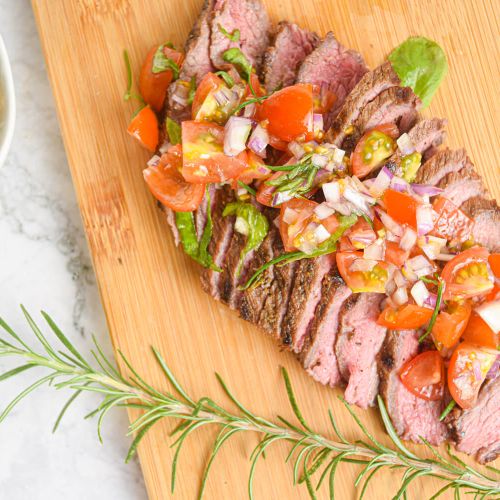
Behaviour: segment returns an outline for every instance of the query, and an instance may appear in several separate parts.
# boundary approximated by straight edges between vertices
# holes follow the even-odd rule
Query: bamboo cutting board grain
[[[212,374],[217,370],[251,410],[268,417],[278,414],[291,418],[278,368],[280,364],[288,368],[306,415],[318,431],[330,432],[326,408],[331,407],[349,438],[360,437],[349,416],[336,397],[338,393],[312,381],[289,354],[279,352],[270,340],[200,290],[197,267],[174,246],[166,224],[144,184],[141,172],[148,157],[124,131],[135,106],[122,100],[126,80],[122,51],[128,48],[136,75],[146,51],[154,44],[170,40],[181,46],[200,7],[201,0],[32,0],[55,97],[68,158],[112,339],[145,377],[161,388],[165,383],[152,358],[149,346],[158,347],[191,395],[223,398]],[[273,20],[288,18],[323,34],[331,28],[344,45],[360,50],[371,67],[381,62],[390,49],[410,35],[422,34],[437,40],[449,55],[450,71],[428,113],[449,118],[449,145],[465,146],[496,197],[500,195],[498,160],[500,142],[497,127],[499,123],[499,1],[370,0],[317,0],[310,2],[295,0],[266,1]],[[217,459],[208,486],[206,499],[246,499],[246,483],[251,449],[257,442],[255,437],[235,438]],[[138,449],[150,499],[170,499],[170,466],[172,458],[168,435],[171,424],[156,425]],[[255,491],[257,499],[309,498],[304,487],[293,487],[291,466],[283,464],[286,448],[277,446],[257,468]],[[213,433],[203,431],[188,442],[180,461],[175,499],[194,499]],[[379,475],[369,490],[367,498],[384,499],[394,495],[397,475]],[[342,500],[357,497],[352,485],[355,471],[343,466],[338,476],[337,493]],[[412,498],[423,499],[438,489],[438,481],[416,482]],[[361,412],[364,423],[384,441],[381,423],[375,411]]]

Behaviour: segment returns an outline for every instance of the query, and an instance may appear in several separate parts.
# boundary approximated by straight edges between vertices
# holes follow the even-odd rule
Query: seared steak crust
[[[457,172],[470,163],[470,161],[464,149],[452,150],[446,148],[439,151],[421,166],[417,173],[415,183],[436,185],[447,175],[453,172]]]
[[[496,201],[488,199],[483,196],[477,196],[467,200],[460,208],[471,218],[473,219],[474,223],[472,230],[472,236],[474,241],[484,246],[494,253],[500,252],[500,210]]]
[[[486,189],[480,176],[475,171],[471,163],[466,163],[464,167],[457,172],[452,172],[448,174],[438,183],[438,187],[445,189],[441,195],[453,202],[457,206],[459,206],[467,200],[476,196],[480,196],[486,194]]]
[[[275,32],[273,42],[266,52],[264,57],[263,72],[264,84],[269,93],[279,88],[289,86],[295,82],[297,71],[300,65],[309,54],[313,51],[320,41],[320,39],[316,33],[300,28],[297,24],[286,21],[281,21],[278,25]]]

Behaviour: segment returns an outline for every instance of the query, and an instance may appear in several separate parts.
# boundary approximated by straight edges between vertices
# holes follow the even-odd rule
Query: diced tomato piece
[[[401,249],[397,243],[392,241],[386,240],[386,244],[385,257],[386,262],[393,264],[399,268],[403,266],[406,261],[409,257],[409,251],[405,251]]]
[[[499,334],[495,334],[493,330],[489,326],[476,312],[472,312],[470,319],[463,333],[463,337],[464,341],[493,349],[498,349],[500,341]]]
[[[182,173],[187,182],[198,183],[203,183],[221,182],[238,177],[248,165],[247,156],[245,151],[234,157],[226,156],[223,150],[224,128],[208,122],[184,121],[182,125],[183,163]]]
[[[196,119],[199,111],[208,95],[218,90],[224,84],[223,80],[213,73],[209,72],[202,79],[199,84],[197,88],[193,99],[192,108],[192,118]]]
[[[167,69],[158,73],[153,73],[153,63],[155,55],[160,46],[155,46],[148,53],[142,66],[139,78],[139,90],[146,103],[150,105],[152,109],[158,113],[162,111],[164,104],[168,88],[174,77],[172,69]],[[164,45],[161,50],[165,56],[173,61],[180,68],[185,57],[182,53]]]
[[[359,217],[356,223],[352,227],[348,234],[351,244],[357,249],[363,249],[373,243],[377,239],[377,235],[372,227],[363,217]]]
[[[288,150],[288,144],[286,141],[279,139],[276,137],[270,134],[269,139],[269,145],[275,149],[279,150],[280,151],[287,152]]]
[[[446,283],[444,297],[446,301],[453,298],[462,299],[468,298],[489,293],[494,288],[494,279],[488,266],[488,261],[489,253],[487,249],[480,247],[475,247],[464,251],[456,256],[446,264],[442,272],[442,278]]]
[[[158,120],[156,115],[152,109],[148,106],[145,106],[133,117],[127,129],[127,132],[139,141],[142,146],[153,152],[156,150],[158,144],[159,138]]]
[[[327,88],[322,88],[318,85],[313,85],[313,92],[314,112],[324,114],[328,113],[333,107],[337,100],[337,96],[334,92]]]
[[[498,351],[467,342],[462,342],[455,350],[450,360],[448,371],[448,388],[453,398],[461,408],[466,409],[474,407],[478,396],[479,390],[485,379],[488,372],[495,361],[498,354]]]
[[[389,306],[387,306],[381,314],[376,322],[380,325],[395,330],[417,329],[423,326],[430,321],[433,313],[432,309],[426,307],[422,307],[414,304],[407,304],[395,309]]]
[[[406,194],[388,188],[383,195],[383,200],[385,204],[388,215],[393,219],[400,224],[407,224],[416,230],[416,219],[417,201],[412,197]]]
[[[261,85],[258,77],[256,73],[252,73],[250,79],[253,89],[258,97],[264,96],[266,94],[265,90]],[[255,97],[251,90],[249,85],[247,84],[245,92],[245,98],[248,99]]]
[[[271,172],[266,166],[262,158],[255,154],[252,150],[247,151],[247,156],[248,166],[242,172],[237,179],[249,185],[253,180],[257,180],[266,178],[270,176]]]
[[[495,253],[497,254],[490,254],[489,259],[488,257],[488,262],[492,271],[494,275],[497,279],[500,279],[500,253]]]
[[[276,187],[268,184],[264,180],[260,185],[257,190],[256,198],[258,202],[266,206],[270,207],[274,207],[273,199],[275,194]],[[283,171],[278,171],[273,173],[269,179],[269,181],[274,180],[287,173]]]
[[[433,209],[437,214],[434,224],[434,229],[430,234],[450,240],[465,241],[470,238],[471,230],[474,222],[462,211],[449,200],[441,195],[433,203]]]
[[[396,143],[394,139],[398,137],[399,131],[396,125],[392,124],[381,124],[366,132],[358,142],[351,157],[351,165],[352,173],[361,179],[374,170],[379,167],[393,154],[397,147]]]
[[[260,105],[259,116],[261,120],[268,120],[268,130],[270,134],[283,141],[289,142],[301,136],[307,140],[312,139],[312,131],[313,99],[312,86],[309,84],[298,84],[288,87],[274,93]]]
[[[436,346],[439,351],[445,348],[450,349],[458,342],[468,323],[471,313],[471,306],[468,302],[460,303],[453,301],[449,301],[445,310],[440,312],[437,317],[432,330],[432,335]]]
[[[352,267],[356,260],[363,259],[363,253],[359,251],[354,252],[337,252],[336,257],[337,266],[340,274],[350,289],[354,292],[370,292],[385,293],[385,286],[388,278],[387,265],[385,262],[378,262],[370,271],[353,270]]]
[[[295,243],[296,238],[303,233],[307,226],[310,222],[311,218],[314,214],[314,210],[318,204],[314,201],[298,198],[294,198],[282,204],[280,210],[280,232],[284,247],[287,252],[295,250],[297,246]],[[294,219],[293,222],[284,222],[287,214],[292,214]]]
[[[405,387],[416,396],[423,399],[433,401],[442,399],[444,392],[445,378],[444,363],[442,358],[437,351],[426,351],[407,361],[402,367],[400,373],[400,378]]]
[[[144,178],[152,194],[163,204],[176,211],[192,211],[197,209],[200,204],[205,192],[205,184],[193,184],[186,182],[180,171],[182,166],[180,146],[174,146],[165,154],[161,158],[157,165],[148,166],[143,172]]]
[[[345,234],[340,238],[338,246],[338,251],[343,252],[352,252],[356,250],[354,246],[352,244],[347,234]]]

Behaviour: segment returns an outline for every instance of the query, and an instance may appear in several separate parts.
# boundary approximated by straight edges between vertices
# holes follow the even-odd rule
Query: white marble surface
[[[0,315],[21,332],[29,333],[18,306],[22,302],[34,315],[44,308],[56,319],[70,338],[85,352],[90,348],[92,332],[110,353],[110,344],[79,215],[31,8],[28,0],[0,0],[0,31],[5,41],[12,63],[17,97],[17,121],[13,145],[5,165],[0,171]],[[127,422],[125,413],[118,410],[110,414],[104,428],[104,445],[99,444],[93,422],[81,419],[100,401],[97,396],[84,396],[70,410],[57,433],[52,436],[51,429],[55,418],[67,395],[44,387],[20,404],[6,421],[0,425],[0,498],[11,500],[106,500],[110,499],[143,500],[146,496],[138,463],[123,464],[129,440],[125,437]],[[0,391],[0,409],[17,392],[33,381],[33,374],[29,372],[24,376],[2,383]],[[5,360],[0,359],[0,373],[9,365]]]

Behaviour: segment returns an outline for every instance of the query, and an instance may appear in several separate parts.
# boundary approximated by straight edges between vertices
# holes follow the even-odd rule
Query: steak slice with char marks
[[[327,140],[340,147],[348,133],[350,127],[357,119],[364,107],[386,89],[400,85],[400,79],[394,71],[389,61],[387,61],[372,71],[365,74],[347,97],[339,113],[333,122],[327,136]]]
[[[416,122],[418,117],[417,109],[420,107],[421,101],[409,87],[391,87],[381,93],[363,108],[358,117],[352,124],[353,128],[352,132],[343,140],[341,148],[349,152],[353,150],[364,132],[377,126],[382,124],[393,123],[397,125],[401,134],[411,129]]]
[[[264,53],[269,44],[269,21],[267,11],[259,0],[216,0],[213,10],[213,15],[211,23],[211,32],[210,55],[213,65],[219,69],[228,69],[228,64],[222,58],[223,53],[230,48],[238,48],[245,54],[252,66],[259,70]],[[227,32],[232,33],[237,29],[240,33],[239,41],[234,42],[222,33],[220,27],[224,28]]]
[[[342,306],[352,293],[340,276],[335,265],[323,279],[320,301],[316,308],[313,321],[310,327],[301,356],[302,363],[307,372],[316,380],[321,383],[333,387],[340,383],[341,379],[334,347],[336,339],[340,312]]]
[[[468,159],[465,149],[451,150],[448,148],[439,151],[421,166],[418,171],[416,177],[415,182],[421,184],[436,185],[447,175],[453,172],[457,172],[463,168],[471,161]]]
[[[282,330],[282,338],[283,344],[289,346],[294,352],[298,353],[302,350],[308,327],[314,316],[315,309],[321,297],[321,286],[323,278],[335,263],[335,254],[328,254],[312,259],[303,259],[299,261],[295,275],[295,279],[288,306],[286,313],[283,319]]]
[[[272,45],[268,48],[264,56],[263,73],[264,84],[269,93],[279,88],[292,85],[295,81],[297,75],[297,71],[300,65],[309,54],[313,51],[320,41],[320,39],[316,33],[300,28],[297,24],[286,21],[281,21],[277,27]]]
[[[457,450],[472,455],[476,455],[478,461],[483,464],[496,459],[500,454],[500,376],[493,380],[488,382],[481,388],[477,403],[472,409],[464,410],[456,407],[446,418],[446,422],[451,434],[451,438],[455,443]]]
[[[458,207],[469,199],[478,196],[484,195],[486,191],[485,187],[481,178],[475,171],[471,163],[467,163],[464,167],[457,172],[452,172],[448,174],[438,183],[438,187],[444,189],[441,195],[453,202]]]
[[[208,250],[213,259],[214,264],[219,267],[222,267],[233,233],[235,216],[231,216],[223,217],[222,214],[225,206],[229,203],[235,200],[234,191],[227,185],[215,191],[212,213],[213,224],[212,235]],[[201,276],[201,282],[204,290],[218,300],[220,299],[220,294],[218,286],[221,278],[222,273],[209,269],[203,269]]]
[[[378,371],[380,378],[380,392],[397,434],[404,439],[420,443],[420,436],[436,446],[447,438],[447,430],[445,425],[439,421],[439,417],[444,407],[443,401],[427,401],[412,394],[402,383],[399,377],[399,372],[404,363],[418,354],[419,345],[418,340],[418,332],[411,330],[401,330],[397,331],[389,330],[378,358]]]
[[[493,253],[500,252],[500,210],[496,201],[488,199],[482,196],[476,196],[468,200],[460,207],[474,222],[472,229],[472,236],[474,241],[489,249]]]
[[[357,405],[364,409],[373,405],[378,392],[379,380],[376,361],[377,355],[383,343],[386,333],[386,329],[376,323],[380,310],[380,304],[385,295],[374,293],[362,293],[350,296],[344,303],[340,316],[335,351],[341,376],[347,383],[345,398],[348,403]]]
[[[360,53],[347,49],[338,42],[333,33],[329,32],[319,46],[310,54],[306,57],[298,72],[297,83],[309,83],[327,88],[335,94],[336,100],[332,108],[325,118],[325,131],[329,128],[332,121],[337,115],[342,107],[347,96],[368,70]]]

